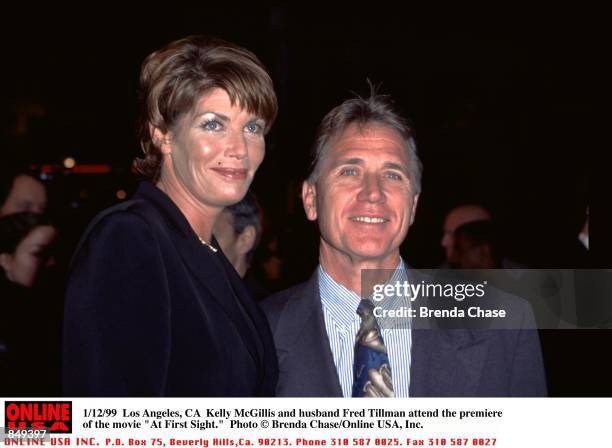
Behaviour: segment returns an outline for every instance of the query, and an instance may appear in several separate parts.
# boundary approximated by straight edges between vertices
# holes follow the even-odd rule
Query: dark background
[[[85,223],[99,210],[117,201],[116,190],[134,191],[137,181],[129,167],[140,148],[135,136],[137,106],[136,89],[141,61],[152,51],[177,38],[190,34],[211,34],[233,41],[254,51],[271,71],[279,99],[280,115],[267,140],[267,156],[252,186],[265,210],[267,237],[277,236],[287,259],[287,283],[305,279],[316,264],[317,230],[305,221],[298,194],[316,127],[325,113],[354,93],[368,95],[368,80],[393,97],[401,111],[414,122],[420,154],[424,164],[424,182],[416,222],[401,250],[407,261],[417,267],[435,267],[444,259],[439,243],[444,215],[454,205],[467,202],[481,203],[491,210],[504,238],[507,256],[531,267],[573,267],[571,253],[589,201],[591,151],[602,146],[595,138],[595,104],[603,35],[594,11],[519,9],[513,4],[470,10],[461,7],[422,13],[413,3],[325,4],[282,2],[220,4],[106,10],[92,3],[79,9],[28,6],[4,13],[2,31],[2,80],[0,91],[3,157],[19,158],[35,164],[60,164],[67,155],[82,163],[110,164],[114,170],[108,175],[53,174],[47,178],[52,197],[52,210],[59,218],[67,258]],[[595,379],[595,395],[603,391]],[[560,389],[561,395],[574,393],[569,389]]]

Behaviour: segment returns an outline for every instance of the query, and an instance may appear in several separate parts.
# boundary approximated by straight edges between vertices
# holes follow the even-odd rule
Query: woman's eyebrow
[[[229,117],[221,113],[213,111],[202,111],[204,112],[197,113],[195,117],[195,118],[199,118],[203,116],[208,114],[212,114],[222,121],[230,121]]]

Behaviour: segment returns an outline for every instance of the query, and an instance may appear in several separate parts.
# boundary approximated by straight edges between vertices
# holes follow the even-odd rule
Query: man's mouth
[[[371,224],[381,224],[389,221],[388,219],[380,217],[360,216],[355,216],[350,218],[351,221],[360,222]]]

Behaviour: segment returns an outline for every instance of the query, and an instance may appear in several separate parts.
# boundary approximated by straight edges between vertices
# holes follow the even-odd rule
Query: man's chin
[[[366,262],[383,262],[391,258],[394,254],[398,253],[398,250],[381,250],[381,245],[372,247],[368,246],[363,246],[351,248],[351,252],[353,255],[354,259]]]

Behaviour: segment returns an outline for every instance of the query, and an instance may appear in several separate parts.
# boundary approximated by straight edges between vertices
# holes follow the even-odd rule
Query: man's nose
[[[363,183],[360,193],[359,191],[358,199],[362,201],[372,202],[375,203],[384,201],[384,193],[382,187],[380,183],[380,179],[374,174],[366,174],[363,178]]]

